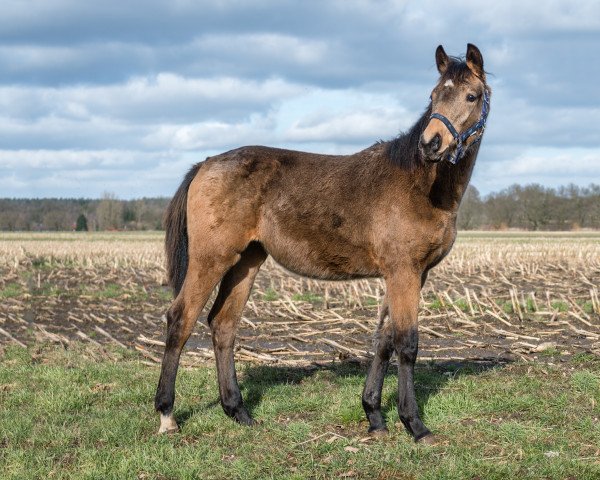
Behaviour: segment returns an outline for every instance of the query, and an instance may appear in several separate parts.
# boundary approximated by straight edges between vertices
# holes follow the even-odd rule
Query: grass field
[[[395,377],[392,371],[386,380],[384,403],[391,435],[380,440],[368,437],[360,399],[383,283],[377,280],[338,283],[313,281],[291,275],[270,261],[261,272],[242,321],[236,352],[245,401],[261,424],[253,429],[242,428],[225,417],[219,404],[208,329],[201,322],[190,340],[177,385],[176,415],[183,431],[167,438],[155,435],[159,423],[152,407],[164,332],[163,314],[171,299],[165,283],[161,233],[34,234],[0,234],[0,478],[241,478],[450,478],[464,479],[517,478],[600,479],[600,304],[597,297],[600,275],[600,234],[594,232],[545,234],[480,232],[461,234],[450,256],[431,274],[423,293],[420,312],[421,346],[416,379],[417,394],[426,424],[443,438],[441,445],[430,447],[415,445],[397,422],[395,406]]]
[[[99,361],[91,356],[103,353],[52,348],[27,350],[11,347],[5,351],[0,364],[0,458],[3,478],[149,478],[256,479],[354,478],[493,479],[519,478],[586,479],[600,478],[600,363],[583,355],[561,365],[517,364],[489,368],[481,365],[420,363],[416,376],[418,398],[425,422],[443,437],[443,444],[433,447],[415,445],[399,424],[394,406],[395,378],[388,376],[383,399],[391,432],[387,438],[368,438],[359,398],[366,369],[345,362],[323,368],[258,366],[247,364],[242,370],[242,389],[252,413],[263,423],[252,429],[233,424],[221,411],[213,369],[206,366],[183,369],[178,380],[176,416],[183,430],[174,436],[156,436],[157,420],[151,401],[159,369],[143,364],[128,352],[112,350],[112,360]]]

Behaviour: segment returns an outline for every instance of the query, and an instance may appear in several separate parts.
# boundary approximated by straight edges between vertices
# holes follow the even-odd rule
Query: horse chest
[[[426,249],[426,252],[421,262],[425,270],[428,270],[441,262],[450,251],[454,243],[456,236],[456,229],[451,225],[444,225],[443,228],[440,228],[438,233],[431,238]]]

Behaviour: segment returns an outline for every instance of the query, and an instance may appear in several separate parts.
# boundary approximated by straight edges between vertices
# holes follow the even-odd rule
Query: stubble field
[[[600,274],[600,234],[588,233],[462,233],[448,258],[432,271],[423,291],[420,311],[421,359],[461,359],[497,361],[530,360],[543,355],[570,356],[579,353],[600,354],[600,304],[598,293]],[[29,345],[43,341],[66,345],[73,341],[118,345],[139,351],[151,361],[159,357],[164,333],[164,314],[172,298],[166,285],[161,233],[39,234],[5,234],[0,237],[0,342]],[[376,325],[378,306],[385,287],[381,279],[346,282],[320,282],[291,275],[269,259],[261,270],[241,322],[237,350],[239,360],[286,364],[322,362],[337,358],[368,359],[372,333]],[[207,307],[186,351],[187,363],[212,358],[210,334],[205,322]]]

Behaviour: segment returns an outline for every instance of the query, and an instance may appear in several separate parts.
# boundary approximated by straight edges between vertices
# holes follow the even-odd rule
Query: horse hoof
[[[178,432],[179,428],[177,424],[172,415],[166,416],[161,414],[161,421],[158,433],[161,434],[172,434]]]
[[[255,420],[246,412],[242,412],[236,415],[235,414],[235,419],[239,424],[247,426],[254,426],[258,424],[256,420]]]
[[[385,427],[381,428],[380,428],[373,430],[369,430],[369,435],[376,438],[383,437],[387,436],[389,433],[388,429]]]
[[[419,445],[424,445],[433,446],[438,445],[441,443],[441,439],[436,435],[432,434],[429,434],[425,436],[416,441]]]
[[[163,429],[161,426],[158,433],[161,435],[167,435],[174,434],[179,432],[179,427],[170,428],[168,429]]]

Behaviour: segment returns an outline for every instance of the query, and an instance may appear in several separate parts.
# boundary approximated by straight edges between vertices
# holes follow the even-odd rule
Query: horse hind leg
[[[261,245],[257,243],[251,243],[241,255],[241,259],[229,270],[221,282],[217,297],[208,317],[208,322],[211,329],[217,369],[221,405],[226,414],[242,424],[249,425],[255,423],[244,406],[236,375],[233,350],[237,328],[244,307],[248,299],[255,278],[267,254]]]
[[[384,297],[381,306],[379,318],[379,323],[375,337],[375,354],[365,382],[362,398],[362,403],[369,422],[369,433],[376,435],[387,433],[385,421],[381,411],[381,401],[383,384],[393,350],[393,344],[389,322],[385,322],[389,315],[389,304],[386,297]]]
[[[177,431],[178,427],[173,415],[173,408],[175,396],[175,385],[180,356],[183,348],[190,336],[199,316],[215,286],[238,257],[234,256],[228,261],[223,260],[217,264],[213,261],[204,262],[200,259],[190,260],[185,280],[180,292],[167,313],[167,333],[166,344],[161,369],[161,373],[155,397],[155,408],[160,414],[160,424],[159,433],[166,433]],[[202,268],[208,264],[211,268]]]

